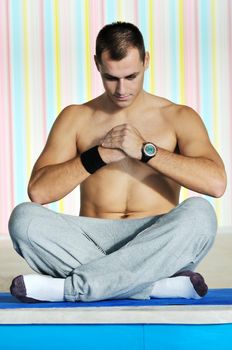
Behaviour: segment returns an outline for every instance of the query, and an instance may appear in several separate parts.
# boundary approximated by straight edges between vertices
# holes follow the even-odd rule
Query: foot
[[[208,287],[206,284],[202,275],[198,273],[194,272],[190,270],[186,270],[179,273],[174,274],[171,278],[179,276],[188,276],[193,286],[193,287],[199,296],[202,297],[206,295],[208,291]]]
[[[13,279],[10,289],[11,294],[21,301],[25,303],[37,303],[47,301],[64,301],[64,283],[65,279],[57,278],[53,278],[49,276],[37,275],[20,275]]]
[[[160,298],[178,298],[195,299],[199,299],[207,294],[208,288],[205,282],[203,277],[198,273],[193,272],[189,270],[183,271],[175,274],[169,278],[166,278],[155,282],[151,293],[151,297]]]

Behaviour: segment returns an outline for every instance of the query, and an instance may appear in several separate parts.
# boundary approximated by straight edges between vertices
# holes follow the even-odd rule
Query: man
[[[189,107],[175,104],[163,98],[149,94],[143,90],[144,73],[149,64],[149,55],[145,50],[142,36],[138,28],[129,23],[118,22],[106,26],[99,32],[96,43],[95,63],[102,79],[105,91],[102,95],[82,105],[72,105],[64,109],[55,121],[44,149],[34,166],[28,188],[28,194],[33,203],[22,203],[14,209],[9,222],[9,231],[16,250],[38,274],[19,276],[14,279],[11,286],[11,293],[24,302],[53,301],[85,301],[120,298],[148,299],[152,297],[171,297],[200,298],[207,293],[207,287],[202,276],[193,271],[212,246],[217,228],[216,215],[210,203],[201,197],[190,198],[179,204],[180,186],[214,197],[222,196],[226,187],[226,174],[222,160],[210,142],[206,129],[199,115]],[[61,199],[79,185],[81,196],[80,217],[55,213],[41,205]]]

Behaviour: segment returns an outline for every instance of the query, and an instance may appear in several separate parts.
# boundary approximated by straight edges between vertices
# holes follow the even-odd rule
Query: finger
[[[103,143],[102,144],[103,147],[116,148],[121,148],[122,146],[122,139],[121,137],[117,137],[115,138],[105,139]]]
[[[121,136],[119,135],[125,136],[125,131],[128,130],[128,124],[120,124],[122,125],[118,125],[111,129],[106,135],[104,139],[108,138],[106,137],[110,137]]]
[[[100,145],[104,148],[113,149],[121,149],[120,145],[115,143],[116,144],[104,144]]]
[[[108,136],[112,138],[122,137],[125,136],[125,131],[123,128],[122,130],[114,131],[109,135]]]
[[[110,143],[116,141],[121,141],[121,142],[125,139],[124,135],[120,134],[116,135],[111,135],[107,137],[103,140],[103,143],[109,142]]]
[[[130,128],[130,125],[127,123],[123,123],[125,124],[121,124],[114,127],[110,130],[110,132],[114,131],[118,131],[123,130],[127,128]]]

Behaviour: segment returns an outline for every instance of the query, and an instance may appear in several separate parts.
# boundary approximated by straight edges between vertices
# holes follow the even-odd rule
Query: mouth
[[[120,101],[125,101],[129,99],[130,95],[114,95],[115,98]]]

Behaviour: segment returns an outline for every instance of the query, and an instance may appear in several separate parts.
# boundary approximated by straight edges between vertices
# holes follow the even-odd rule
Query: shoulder
[[[162,97],[156,95],[148,94],[148,98],[150,99],[150,103],[149,104],[152,109],[156,110],[158,109],[165,120],[171,124],[176,127],[182,126],[182,127],[186,126],[190,124],[199,124],[203,125],[204,124],[202,119],[198,113],[192,108],[186,105],[178,104],[166,98]]]
[[[176,132],[191,130],[191,128],[202,128],[206,130],[203,120],[199,114],[192,108],[186,105],[177,104],[170,101],[168,102],[163,106],[162,110],[163,114],[173,127]]]
[[[194,109],[188,106],[184,105],[176,105],[175,109],[175,113],[173,115],[173,119],[174,127],[178,136],[184,133],[187,135],[191,134],[192,136],[198,133],[202,133],[206,136],[208,133],[206,127],[202,118]]]
[[[58,125],[65,128],[73,128],[78,127],[78,129],[81,127],[84,122],[86,122],[87,117],[91,114],[91,111],[89,107],[84,104],[71,104],[73,105],[69,105],[62,109],[62,110],[57,117],[54,123],[54,125]]]
[[[162,110],[168,108],[169,108],[175,105],[176,104],[166,98],[146,92],[146,97],[148,101],[148,105],[153,108],[157,109],[161,109]]]
[[[171,118],[176,122],[181,121],[193,119],[197,120],[201,119],[201,118],[197,112],[192,108],[190,106],[179,104],[174,103],[170,101],[170,104],[167,104],[164,108],[165,111],[169,116]]]
[[[161,113],[162,119],[164,121],[170,126],[173,131],[175,135],[179,145],[180,145],[181,141],[183,142],[187,142],[194,139],[203,139],[207,142],[209,141],[209,137],[208,132],[201,116],[192,108],[186,105],[178,104],[166,99],[159,99],[160,103],[160,107],[159,109]]]
[[[62,109],[57,118],[58,119],[70,121],[73,119],[74,120],[81,119],[82,115],[87,113],[88,108],[84,105],[86,104],[82,104],[76,105],[78,104],[71,104],[73,105],[69,105]]]
[[[172,121],[175,117],[181,113],[185,106],[187,109],[187,106],[179,105],[168,99],[160,96],[150,94],[146,94],[149,100],[149,107],[156,111],[158,111],[161,113],[162,117],[168,121]]]
[[[174,104],[173,107],[174,112],[175,110],[174,116],[176,119],[177,122],[179,120],[177,119],[184,121],[184,119],[188,119],[189,120],[191,119],[196,120],[200,120],[201,118],[199,114],[192,108],[190,106],[178,104]]]

